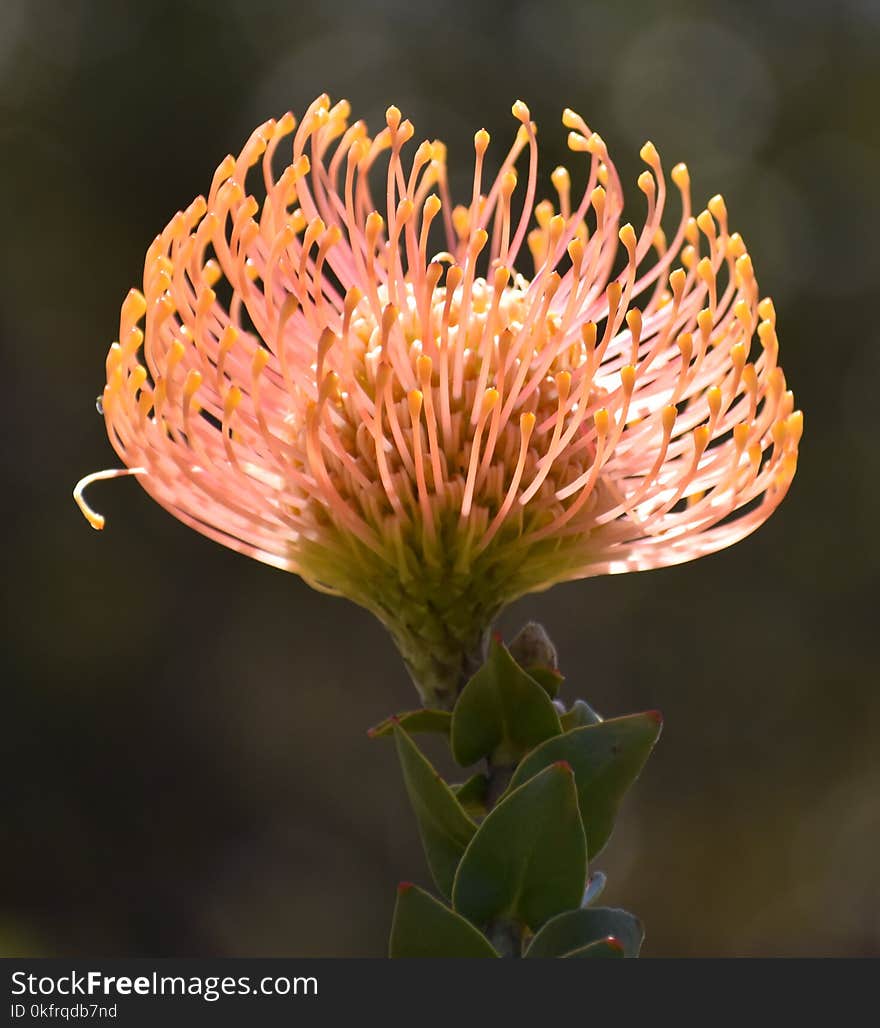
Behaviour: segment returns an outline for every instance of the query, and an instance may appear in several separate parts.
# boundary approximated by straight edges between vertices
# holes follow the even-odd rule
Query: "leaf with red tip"
[[[562,955],[566,958],[621,958],[625,957],[624,947],[615,937],[608,937]]]
[[[429,708],[423,708],[412,711],[404,712],[388,718],[369,729],[367,733],[370,738],[376,738],[390,736],[393,732],[394,726],[398,724],[411,734],[430,733],[449,735],[451,724],[451,712]]]
[[[551,698],[555,698],[565,680],[563,675],[557,670],[547,666],[539,665],[529,666],[524,668],[527,674],[541,685]]]
[[[625,957],[637,957],[644,937],[643,925],[636,917],[622,909],[597,907],[593,908],[567,911],[548,921],[532,940],[525,953],[525,957],[540,958],[581,955],[578,951],[613,937]]]
[[[393,730],[406,788],[416,817],[430,871],[438,888],[445,897],[450,895],[456,870],[463,854],[477,829],[474,822],[465,811],[452,791],[400,725],[394,725]]]
[[[455,909],[477,925],[484,925],[497,918],[518,921],[535,930],[556,914],[578,906],[583,896],[587,871],[586,843],[577,803],[573,772],[560,764],[554,764],[508,794],[487,816],[478,829],[461,860],[454,882],[452,900]]]
[[[470,923],[420,888],[409,883],[399,885],[392,925],[388,954],[392,958],[496,958],[500,956],[488,940]]]
[[[604,721],[569,731],[543,743],[526,756],[513,774],[509,789],[514,790],[547,767],[561,760],[567,761],[574,771],[581,815],[586,833],[590,860],[599,853],[610,837],[617,811],[624,794],[637,778],[660,734],[663,719],[655,712],[648,712]]]

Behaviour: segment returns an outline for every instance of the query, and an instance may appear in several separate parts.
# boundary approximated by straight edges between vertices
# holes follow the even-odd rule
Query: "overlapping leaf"
[[[476,831],[476,825],[463,808],[452,791],[400,725],[395,725],[393,731],[406,787],[418,824],[429,867],[438,888],[444,896],[450,896],[455,873],[462,856]]]
[[[561,732],[559,716],[546,690],[520,668],[500,641],[493,641],[487,661],[462,690],[452,713],[451,743],[454,759],[463,766],[470,766],[486,756],[496,765],[513,764],[532,748]]]
[[[578,807],[574,778],[570,766],[556,762],[507,795],[488,815],[474,836],[463,856],[453,886],[452,898],[454,908],[475,924],[485,925],[497,917],[522,922],[534,931],[557,913],[579,906],[584,892],[587,868],[586,843]]]
[[[390,958],[495,958],[499,956],[488,940],[469,922],[418,887],[404,882],[399,888],[392,925],[389,952]]]
[[[513,775],[509,788],[515,790],[548,766],[560,761],[568,762],[574,772],[580,809],[591,859],[600,852],[611,834],[616,813],[624,794],[638,776],[661,731],[662,720],[656,711],[607,720],[570,731],[544,742],[526,756]]]

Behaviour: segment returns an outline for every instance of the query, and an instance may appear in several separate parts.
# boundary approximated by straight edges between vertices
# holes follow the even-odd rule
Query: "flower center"
[[[520,487],[533,483],[542,516],[562,509],[554,494],[589,467],[593,446],[567,446],[563,460],[546,460],[559,407],[570,399],[572,375],[584,366],[588,353],[580,341],[560,351],[551,342],[559,326],[559,316],[528,305],[528,282],[518,277],[516,284],[497,293],[481,278],[468,290],[438,287],[421,311],[417,291],[408,283],[400,293],[394,319],[387,318],[388,287],[378,287],[379,312],[363,299],[353,314],[344,354],[346,389],[340,386],[341,375],[326,370],[321,398],[299,426],[303,436],[319,434],[335,514],[354,510],[383,537],[389,537],[389,519],[397,520],[406,535],[424,536],[429,547],[447,521],[456,522],[482,552],[499,532]],[[301,505],[322,528],[328,523],[328,506],[304,492]],[[323,358],[328,365],[336,355],[330,351]]]

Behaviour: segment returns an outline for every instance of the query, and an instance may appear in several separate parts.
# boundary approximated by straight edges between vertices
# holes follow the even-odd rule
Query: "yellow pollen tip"
[[[481,252],[485,246],[489,238],[487,230],[480,228],[475,234],[470,247],[471,253],[475,255]]]
[[[654,179],[650,172],[644,170],[639,176],[637,180],[638,188],[644,193],[649,195],[649,194],[653,193],[655,184]]]
[[[764,320],[775,322],[776,314],[774,305],[772,299],[768,297],[763,299],[762,299],[758,305],[758,315]]]
[[[196,369],[190,369],[185,380],[184,391],[185,397],[190,400],[200,387],[202,382],[202,374]]]
[[[626,223],[620,230],[618,234],[621,243],[625,246],[628,251],[635,249],[637,238],[633,227],[630,223]]]
[[[710,440],[710,431],[707,425],[702,425],[693,430],[693,436],[694,444],[696,450],[701,453],[706,449]]]
[[[489,414],[497,404],[499,399],[499,394],[497,389],[493,388],[489,388],[485,392],[482,399],[481,408],[483,415]]]
[[[452,216],[453,226],[459,238],[463,240],[467,237],[469,229],[470,219],[470,213],[468,209],[462,205],[458,205],[453,209]]]
[[[416,362],[419,381],[422,386],[423,390],[430,388],[432,378],[433,362],[429,355],[420,355]]]
[[[581,134],[575,131],[570,131],[567,138],[568,147],[574,152],[591,152],[589,147],[588,140]]]
[[[665,435],[670,436],[675,423],[677,415],[677,409],[674,404],[665,405],[662,411],[661,418],[662,427]]]
[[[517,100],[512,106],[511,110],[514,117],[520,121],[526,126],[530,120],[530,112],[528,107],[522,100]]]
[[[377,211],[373,211],[367,217],[365,224],[365,232],[367,240],[370,245],[374,244],[376,239],[383,229],[384,225],[384,219]]]
[[[720,411],[722,399],[722,393],[720,387],[716,386],[711,386],[707,392],[707,400],[710,413],[713,418],[717,417]]]
[[[787,433],[789,441],[796,446],[799,442],[803,433],[803,425],[804,419],[802,411],[798,410],[789,415],[787,422]]]
[[[581,327],[581,337],[584,344],[588,350],[592,350],[596,343],[597,337],[597,325],[593,322],[586,322]]]
[[[609,307],[609,311],[616,309],[620,301],[622,293],[622,287],[620,282],[614,280],[607,285],[605,292],[607,302]]]
[[[122,318],[124,322],[133,324],[141,319],[147,311],[147,303],[145,298],[141,292],[136,289],[131,289],[124,300],[121,311]]]
[[[715,224],[713,218],[708,210],[704,210],[697,216],[697,223],[701,231],[708,237],[714,234],[715,230]]]
[[[520,427],[522,435],[527,441],[529,439],[534,429],[536,422],[536,415],[532,412],[525,412],[520,417]]]
[[[227,421],[231,415],[240,404],[242,399],[242,393],[240,388],[236,385],[232,385],[227,394],[224,403],[224,416]]]
[[[687,222],[685,228],[685,237],[691,245],[696,245],[699,240],[699,232],[697,223],[695,217],[690,217]]]
[[[746,280],[752,279],[754,273],[751,259],[747,253],[743,253],[736,261],[735,267],[737,272]]]
[[[697,268],[697,274],[704,282],[709,283],[714,282],[715,275],[711,260],[706,256],[699,261]]]
[[[563,126],[569,129],[575,129],[579,127],[581,120],[579,116],[571,108],[564,108],[562,115],[562,122]]]
[[[442,205],[442,202],[436,194],[431,194],[426,198],[423,209],[425,216],[429,219],[433,219],[441,209]]]
[[[620,371],[622,388],[624,393],[628,395],[632,393],[635,384],[636,370],[633,365],[625,365]]]
[[[640,158],[647,164],[653,168],[659,164],[659,155],[654,143],[647,140],[640,150]]]
[[[490,135],[485,129],[481,129],[474,135],[474,141],[476,152],[480,155],[484,154],[488,147],[490,140]]]
[[[396,130],[400,124],[401,120],[401,111],[394,105],[390,105],[386,111],[386,122],[389,128]]]
[[[727,219],[727,211],[725,202],[721,194],[717,194],[708,201],[708,209],[711,213],[718,221],[722,222]]]
[[[551,174],[551,181],[555,188],[560,191],[570,187],[570,176],[568,170],[562,166],[557,166]]]
[[[597,433],[600,437],[604,437],[608,432],[610,421],[610,417],[607,408],[603,407],[597,410],[594,416],[594,423]]]
[[[202,277],[205,283],[210,287],[216,284],[222,276],[222,270],[217,262],[211,257],[205,264],[202,270]]]
[[[683,191],[689,188],[690,182],[688,167],[683,162],[675,165],[670,174],[674,183],[679,189]]]
[[[256,378],[262,373],[269,361],[270,357],[269,351],[261,347],[255,351],[252,361],[252,373]]]
[[[536,205],[534,211],[535,220],[542,229],[547,229],[549,225],[550,221],[554,214],[554,208],[552,203],[548,200],[543,200]]]
[[[131,475],[143,475],[147,473],[146,469],[142,467],[131,468],[113,469],[93,473],[86,476],[78,482],[73,491],[73,497],[82,514],[94,529],[100,531],[105,527],[106,519],[100,514],[93,510],[84,497],[84,490],[93,483]]]
[[[572,262],[576,265],[580,264],[583,259],[585,249],[585,245],[582,239],[575,238],[568,244],[567,251]]]
[[[415,421],[419,419],[423,401],[423,393],[417,389],[413,389],[408,394],[408,402],[411,418]]]
[[[607,147],[602,137],[598,133],[594,133],[586,140],[587,146],[587,151],[598,156],[603,160],[607,160]]]
[[[758,333],[759,339],[764,349],[766,349],[775,343],[776,339],[775,329],[772,323],[765,320],[760,323],[758,327]]]
[[[744,241],[739,233],[734,233],[728,238],[727,249],[727,254],[728,258],[735,260],[744,254],[746,250]]]
[[[735,316],[742,326],[748,331],[750,330],[751,320],[751,309],[745,300],[738,300],[733,309]]]
[[[296,118],[292,112],[288,111],[277,121],[276,131],[276,135],[282,136],[292,131],[296,125]]]
[[[503,196],[509,199],[516,187],[517,181],[517,177],[516,172],[511,170],[505,173],[501,181],[501,191]]]
[[[642,312],[637,308],[631,308],[626,315],[626,322],[632,334],[637,337],[641,334],[642,326]]]

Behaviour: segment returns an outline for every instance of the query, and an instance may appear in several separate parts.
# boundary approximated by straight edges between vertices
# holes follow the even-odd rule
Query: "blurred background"
[[[422,0],[309,4],[272,0],[127,3],[2,0],[0,14],[0,187],[3,193],[1,298],[5,508],[0,950],[7,955],[116,956],[383,955],[397,880],[429,881],[391,745],[367,740],[365,728],[415,699],[389,638],[367,613],[211,543],[176,522],[130,481],[94,488],[91,498],[110,526],[98,535],[80,518],[69,493],[81,474],[117,463],[94,405],[123,295],[140,278],[145,248],[174,212],[207,187],[217,162],[265,118],[303,107],[325,89],[376,127],[391,101],[415,122],[417,135],[444,138],[460,198],[470,177],[473,131],[485,125],[499,145],[514,133],[510,102],[525,98],[541,130],[543,185],[566,152],[560,109],[572,105],[601,133],[633,190],[641,142],[651,137],[669,166],[687,159],[698,205],[720,190],[778,310],[782,365],[807,419],[800,468],[787,502],[756,535],[728,551],[674,569],[571,584],[515,605],[500,624],[508,638],[530,616],[546,623],[573,688],[607,716],[657,706],[666,716],[665,732],[598,865],[609,874],[608,898],[637,912],[647,923],[646,955],[880,955],[880,701],[877,628],[880,486],[876,416],[880,361],[876,324],[880,219],[880,5],[877,0],[621,3],[559,0],[429,4]]]

